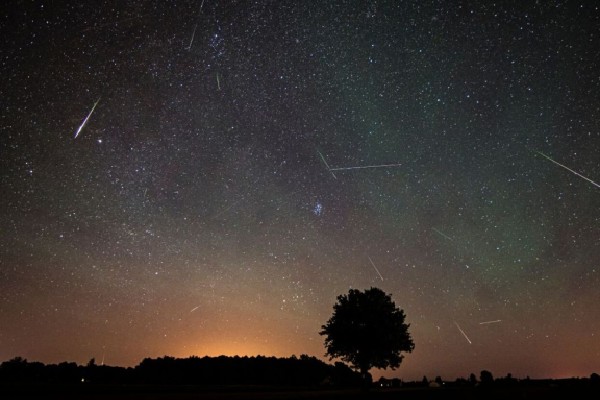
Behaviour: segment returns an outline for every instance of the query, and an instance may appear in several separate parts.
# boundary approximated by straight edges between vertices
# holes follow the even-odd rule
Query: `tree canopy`
[[[349,294],[338,296],[332,316],[322,328],[320,334],[325,336],[326,355],[331,359],[339,358],[361,372],[365,376],[371,367],[397,369],[404,358],[401,352],[411,352],[414,348],[414,344],[408,330],[410,325],[405,323],[405,315],[402,309],[397,308],[390,295],[377,288],[371,288],[362,292],[356,289],[350,289]]]

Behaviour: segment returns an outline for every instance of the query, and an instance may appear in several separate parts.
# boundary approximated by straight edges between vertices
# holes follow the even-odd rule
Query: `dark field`
[[[598,387],[587,385],[536,385],[512,387],[456,387],[426,388],[422,387],[406,388],[359,390],[327,389],[289,389],[278,387],[248,386],[207,387],[189,386],[135,386],[83,385],[29,385],[25,386],[5,385],[1,386],[0,399],[120,399],[182,399],[332,399],[531,399],[600,399],[600,391]]]

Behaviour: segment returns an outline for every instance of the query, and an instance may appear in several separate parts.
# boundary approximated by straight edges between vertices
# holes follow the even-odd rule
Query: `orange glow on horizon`
[[[240,338],[233,335],[219,338],[200,344],[197,342],[189,342],[181,345],[173,354],[177,357],[187,357],[196,356],[200,357],[237,356],[243,357],[246,356],[250,357],[254,356],[277,357],[289,357],[292,355],[285,352],[280,344],[265,340],[259,341],[247,338]]]

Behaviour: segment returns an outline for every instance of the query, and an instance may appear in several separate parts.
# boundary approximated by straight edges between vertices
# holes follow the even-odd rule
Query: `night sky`
[[[382,375],[406,379],[467,377],[485,368],[498,376],[544,378],[588,376],[600,368],[600,5],[586,1],[491,2],[425,1],[114,1],[9,1],[1,5],[0,170],[0,362],[19,356],[44,363],[97,361],[109,365],[134,366],[146,357],[176,356],[259,355],[284,357],[307,354],[327,360],[320,329],[332,314],[335,298],[351,289],[382,288],[405,312],[416,347],[396,371],[372,371],[375,379]]]

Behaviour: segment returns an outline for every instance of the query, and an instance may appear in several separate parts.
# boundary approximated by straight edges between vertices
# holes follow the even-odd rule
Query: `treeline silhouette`
[[[321,386],[356,387],[362,383],[361,376],[343,363],[328,364],[314,357],[302,355],[298,357],[280,358],[259,356],[255,357],[243,357],[235,356],[174,358],[167,356],[155,359],[147,358],[135,367],[125,367],[97,365],[93,358],[87,365],[79,365],[73,362],[67,362],[46,365],[40,362],[29,362],[22,358],[18,357],[0,364],[0,384],[25,384],[32,383],[49,384],[53,383],[60,384],[86,383],[95,384],[128,385],[257,385],[310,387]]]

